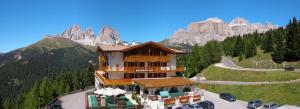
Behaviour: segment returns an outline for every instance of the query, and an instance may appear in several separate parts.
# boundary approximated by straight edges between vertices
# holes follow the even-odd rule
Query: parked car
[[[191,108],[187,105],[182,105],[182,106],[175,108],[178,109],[189,109]]]
[[[235,98],[232,94],[228,93],[221,93],[219,96],[219,98],[232,102],[236,101],[236,96]]]
[[[193,109],[203,109],[200,105],[196,104],[191,104],[187,106],[190,108]]]
[[[288,67],[286,67],[285,70],[290,71],[294,71],[296,69],[294,67],[290,66]]]
[[[196,104],[200,105],[203,109],[214,109],[214,103],[210,101],[203,101]]]
[[[280,106],[277,105],[279,104],[273,103],[268,103],[264,105],[263,108],[264,109],[274,109]]]
[[[251,100],[253,101],[249,101],[247,107],[247,108],[254,109],[258,107],[262,106],[263,102],[262,104],[262,101],[258,100]]]

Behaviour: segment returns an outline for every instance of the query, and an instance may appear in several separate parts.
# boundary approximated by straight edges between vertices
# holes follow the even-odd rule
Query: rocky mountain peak
[[[70,39],[81,44],[93,46],[95,46],[99,44],[113,44],[117,41],[121,41],[121,39],[117,31],[116,31],[112,28],[108,26],[105,26],[102,28],[97,36],[95,35],[93,29],[90,27],[86,28],[84,32],[81,29],[80,25],[74,25],[67,29],[62,33],[57,36]]]
[[[239,17],[235,18],[228,24],[232,26],[241,25],[248,25],[249,24],[247,20],[243,18]]]
[[[209,22],[220,23],[225,22],[223,20],[216,17],[212,18],[209,18],[204,21],[203,21],[199,23]]]
[[[266,26],[264,26],[268,29],[275,29],[279,27],[276,25],[272,25],[268,20],[266,23]]]
[[[197,44],[202,45],[206,44],[208,41],[212,40],[223,41],[225,38],[235,36],[247,34],[252,33],[256,31],[259,33],[262,33],[268,31],[268,30],[278,28],[278,27],[271,24],[272,23],[268,23],[265,25],[260,24],[262,23],[250,23],[245,19],[240,17],[236,17],[232,21],[228,23],[218,18],[209,18],[203,21],[193,22],[192,23],[188,25],[187,29],[180,29],[174,33],[171,37],[163,41],[163,43],[167,45],[172,46],[176,44],[182,44],[193,45]]]
[[[119,41],[120,43],[121,39],[118,32],[113,29],[112,28],[108,26],[104,26],[100,31],[100,32],[96,39],[97,44],[113,44],[117,41]]]
[[[89,37],[90,38],[94,38],[94,33],[92,28],[90,27],[88,27],[85,31],[85,36]]]
[[[70,29],[71,34],[72,33],[81,32],[80,27],[80,25],[73,25]]]

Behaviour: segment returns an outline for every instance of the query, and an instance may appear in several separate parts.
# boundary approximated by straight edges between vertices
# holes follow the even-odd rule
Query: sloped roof
[[[102,51],[121,51],[126,48],[130,47],[131,46],[119,45],[99,45],[98,49],[100,49]]]
[[[147,42],[142,44],[132,46],[118,45],[100,45],[98,46],[98,50],[103,51],[119,51],[123,52],[137,48],[147,45],[151,45],[156,47],[161,48],[167,51],[169,51],[173,53],[177,53],[181,54],[185,53],[185,52],[178,50],[170,48],[155,42],[149,41],[151,42]]]

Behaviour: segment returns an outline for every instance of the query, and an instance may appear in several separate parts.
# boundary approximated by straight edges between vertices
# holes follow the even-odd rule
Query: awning
[[[160,96],[163,97],[168,97],[169,96],[169,92],[167,91],[160,91]]]
[[[195,82],[190,80],[178,77],[173,77],[175,78],[162,78],[156,79],[158,78],[154,79],[141,79],[133,80],[134,84],[137,84],[143,86],[145,88],[158,88],[169,87],[184,86],[197,84]]]

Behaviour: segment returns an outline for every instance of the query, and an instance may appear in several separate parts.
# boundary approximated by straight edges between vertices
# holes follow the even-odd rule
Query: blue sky
[[[267,20],[274,24],[281,26],[285,25],[291,17],[295,16],[300,18],[300,0],[214,0],[25,0],[0,0],[0,52],[7,52],[18,48],[27,46],[43,38],[46,34],[53,35],[60,33],[74,24],[80,24],[81,28],[92,27],[97,35],[102,26],[109,25],[120,33],[122,39],[126,41],[139,41],[143,42],[148,41],[160,41],[172,35],[178,28],[186,28],[189,23],[196,21],[204,20],[210,17],[217,17],[229,22],[234,18],[239,16],[244,18],[251,22],[260,22],[265,23]]]

